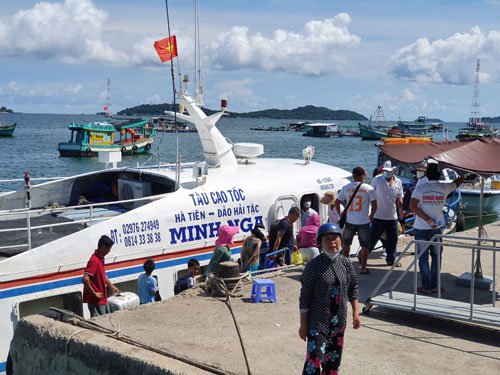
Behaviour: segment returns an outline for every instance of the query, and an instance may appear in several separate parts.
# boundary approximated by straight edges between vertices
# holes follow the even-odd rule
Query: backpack
[[[185,275],[177,280],[174,287],[174,294],[177,295],[188,288],[188,278],[190,277],[189,275]]]

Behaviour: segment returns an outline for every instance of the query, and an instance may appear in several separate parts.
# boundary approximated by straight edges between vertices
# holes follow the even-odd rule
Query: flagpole
[[[176,103],[175,75],[174,70],[173,58],[170,59],[172,81],[173,99],[174,122],[176,135],[176,165],[177,163],[176,172],[176,176],[175,189],[177,190],[179,187],[180,172],[179,153],[178,130],[177,123],[177,119],[176,112],[177,114]],[[169,0],[165,0],[167,23],[169,42],[171,39],[171,34],[169,18],[168,1]],[[170,50],[172,54],[172,47],[170,47]]]

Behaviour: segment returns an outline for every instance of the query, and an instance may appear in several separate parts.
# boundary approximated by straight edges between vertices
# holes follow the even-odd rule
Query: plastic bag
[[[291,257],[291,263],[294,264],[299,264],[303,263],[303,261],[302,256],[300,252],[296,250],[297,251],[293,251]]]

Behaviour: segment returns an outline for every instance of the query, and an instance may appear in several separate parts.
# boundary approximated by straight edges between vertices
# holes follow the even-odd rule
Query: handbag
[[[354,191],[354,192],[346,206],[344,210],[340,219],[339,220],[337,225],[342,229],[343,229],[344,225],[345,225],[347,212],[354,198],[360,187],[363,183],[361,182],[356,188]]]

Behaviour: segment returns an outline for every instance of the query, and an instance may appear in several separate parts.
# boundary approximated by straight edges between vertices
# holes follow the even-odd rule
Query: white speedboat
[[[107,276],[123,291],[136,292],[137,278],[143,271],[142,265],[146,258],[153,258],[157,265],[155,270],[163,297],[173,296],[173,288],[178,276],[186,272],[186,263],[191,258],[196,258],[205,266],[212,255],[219,225],[226,224],[238,226],[240,230],[235,238],[234,255],[239,255],[243,239],[257,223],[268,227],[275,219],[285,216],[292,205],[298,206],[303,195],[312,196],[312,207],[319,212],[323,222],[327,221],[327,207],[318,202],[326,190],[338,190],[348,183],[349,171],[305,159],[269,159],[257,157],[263,154],[263,145],[247,143],[230,144],[215,126],[225,109],[210,116],[206,115],[186,91],[178,95],[189,113],[178,113],[177,117],[196,126],[202,144],[204,160],[196,163],[180,163],[142,168],[112,168],[51,181],[0,195],[0,298],[0,372],[5,371],[10,341],[17,323],[24,316],[44,311],[51,306],[61,307],[88,317],[88,310],[82,306],[82,274],[87,262],[94,250],[101,235],[106,234],[114,240],[114,246],[106,258]]]

